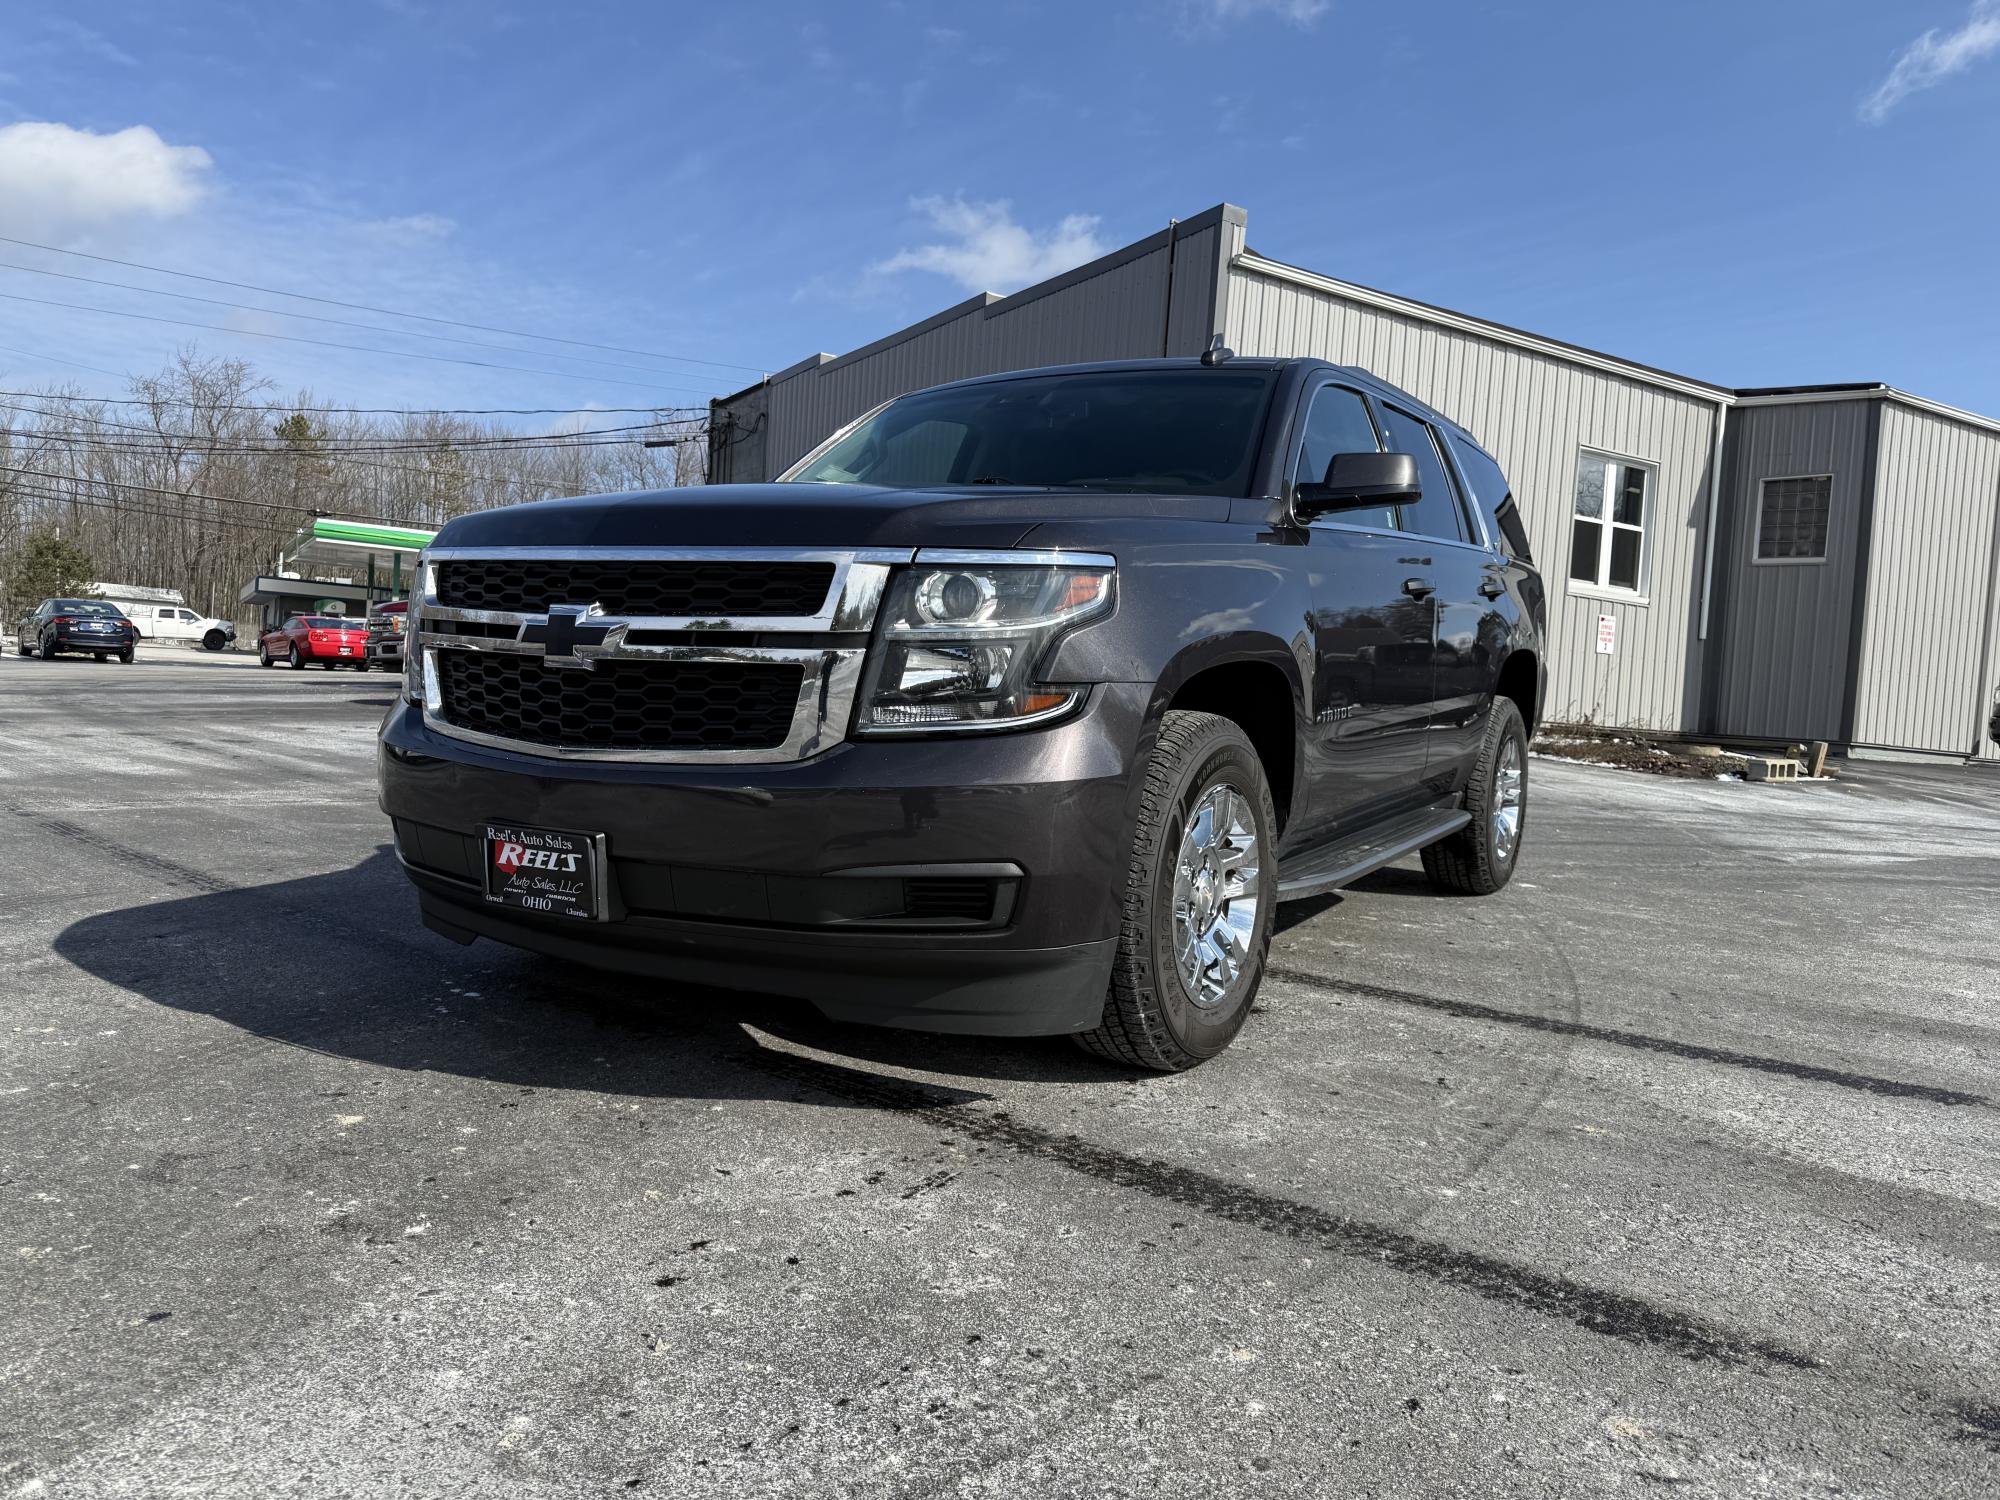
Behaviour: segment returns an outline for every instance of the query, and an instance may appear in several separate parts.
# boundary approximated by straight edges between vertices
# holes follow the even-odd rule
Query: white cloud
[[[1007,201],[973,202],[959,195],[949,199],[935,196],[913,199],[910,206],[948,240],[901,250],[870,269],[879,274],[921,269],[949,277],[971,291],[1011,291],[1069,269],[1103,254],[1106,248],[1095,233],[1098,217],[1072,214],[1040,234],[1016,222]]]
[[[104,135],[52,122],[25,122],[0,127],[0,227],[20,238],[56,240],[135,219],[167,219],[188,213],[204,195],[211,157],[199,147],[167,145],[150,127],[136,126]]]
[[[1899,55],[1886,78],[1861,104],[1859,112],[1864,123],[1881,124],[1908,95],[1933,87],[2000,50],[2000,0],[1974,0],[1963,24],[1956,30],[1943,35],[1935,28],[1922,33]]]
[[[138,67],[137,59],[99,32],[72,19],[57,16],[43,18],[43,29],[55,39],[54,47],[68,46],[103,61],[124,67]]]
[[[456,231],[455,221],[447,217],[431,213],[418,213],[397,217],[363,222],[358,227],[363,232],[385,240],[410,242],[434,242],[449,238]]]
[[[1301,29],[1309,29],[1331,8],[1331,0],[1178,0],[1180,29],[1185,33],[1208,32],[1230,24],[1266,16],[1276,18]]]

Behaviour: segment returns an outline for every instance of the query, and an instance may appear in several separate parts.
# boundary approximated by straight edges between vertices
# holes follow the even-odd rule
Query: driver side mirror
[[[1295,515],[1303,521],[1325,514],[1413,503],[1422,497],[1416,458],[1404,453],[1354,452],[1333,455],[1322,482],[1298,484],[1294,504]]]

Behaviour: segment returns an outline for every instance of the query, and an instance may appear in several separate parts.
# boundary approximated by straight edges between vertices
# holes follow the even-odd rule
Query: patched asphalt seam
[[[914,1116],[965,1138],[994,1145],[1221,1219],[1393,1269],[1512,1308],[1565,1322],[1590,1332],[1692,1360],[1819,1370],[1820,1360],[1755,1335],[1740,1333],[1633,1296],[1606,1291],[1493,1256],[1469,1251],[1267,1193],[1190,1167],[1118,1151],[1017,1121],[1003,1112],[977,1110],[926,1087],[767,1048],[741,1060],[747,1066],[859,1104]]]
[[[1947,1106],[1979,1106],[1991,1102],[1983,1095],[1763,1056],[1463,1001],[1459,1001],[1275,966],[1266,966],[1266,977],[1289,983],[1419,1007],[1467,1019],[1488,1021],[1616,1045],[1820,1082],[1889,1097],[1916,1099]]]

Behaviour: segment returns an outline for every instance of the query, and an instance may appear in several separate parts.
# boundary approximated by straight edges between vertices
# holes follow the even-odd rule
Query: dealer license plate
[[[487,824],[485,835],[485,899],[490,903],[541,914],[590,920],[603,919],[603,836],[511,825]]]

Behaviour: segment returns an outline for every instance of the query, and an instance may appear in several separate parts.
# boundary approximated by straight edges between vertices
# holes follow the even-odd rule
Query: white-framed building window
[[[1644,595],[1649,548],[1648,540],[1657,487],[1657,466],[1638,460],[1585,449],[1580,452],[1575,477],[1569,578],[1575,592],[1600,591],[1626,597]]]
[[[1761,481],[1757,531],[1752,560],[1759,564],[1825,563],[1827,554],[1831,504],[1832,475],[1766,477]]]

